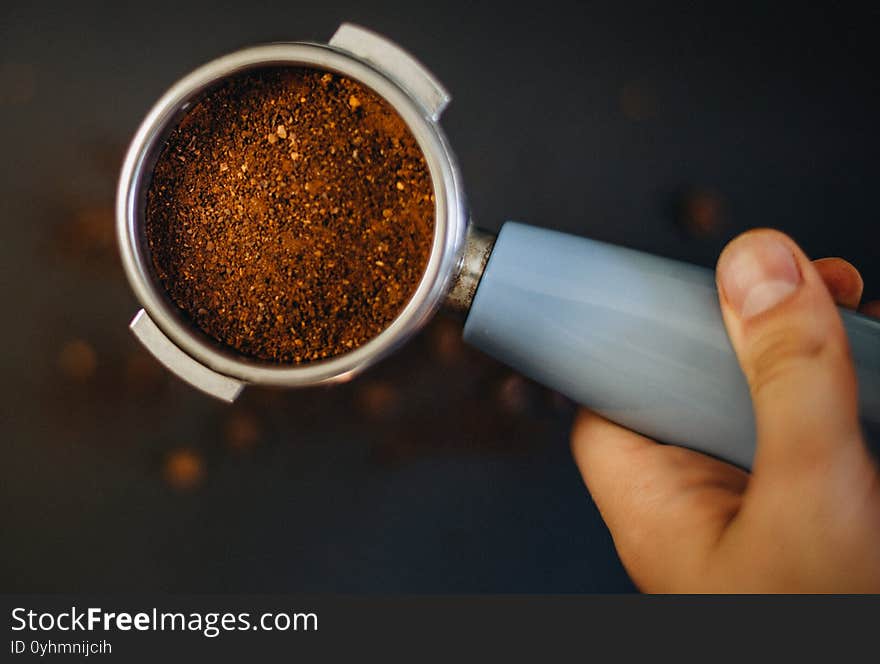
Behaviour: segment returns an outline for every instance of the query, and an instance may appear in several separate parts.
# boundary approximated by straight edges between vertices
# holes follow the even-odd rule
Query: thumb
[[[787,474],[802,466],[823,471],[846,455],[860,454],[863,450],[857,411],[857,384],[846,337],[839,314],[819,273],[800,249],[790,238],[780,232],[763,229],[749,232],[737,238],[726,247],[718,261],[717,278],[723,316],[730,337],[751,392],[757,428],[758,447],[754,464],[754,474],[779,471]]]

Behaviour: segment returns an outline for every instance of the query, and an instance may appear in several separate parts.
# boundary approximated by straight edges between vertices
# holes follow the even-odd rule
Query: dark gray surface
[[[251,394],[232,412],[154,370],[124,329],[136,307],[114,259],[110,209],[121,150],[150,104],[177,77],[206,60],[245,44],[281,39],[327,39],[341,19],[360,22],[398,41],[425,62],[454,94],[444,124],[460,159],[477,221],[492,229],[508,217],[710,265],[727,238],[748,227],[770,224],[793,234],[811,255],[844,255],[862,268],[870,297],[880,294],[876,200],[877,153],[876,13],[850,14],[733,4],[703,9],[651,8],[630,4],[547,3],[522,9],[507,3],[125,3],[6,3],[0,5],[0,216],[3,222],[3,421],[0,477],[2,590],[361,591],[614,591],[631,589],[606,532],[567,455],[570,412],[559,400],[456,344],[452,323],[441,321],[396,357],[352,385],[328,391]],[[692,187],[716,191],[726,222],[700,238],[683,232],[668,219],[675,192]],[[204,478],[189,490],[176,489],[165,480],[168,455],[187,448],[205,465]],[[59,371],[64,347],[77,338],[95,350],[95,369]],[[228,428],[236,416],[257,432],[245,451]]]

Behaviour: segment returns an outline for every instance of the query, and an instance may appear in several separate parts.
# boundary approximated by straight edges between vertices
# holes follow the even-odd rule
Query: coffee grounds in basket
[[[381,97],[359,83],[333,73],[301,68],[272,68],[249,72],[227,81],[192,107],[170,134],[156,164],[146,202],[146,234],[156,274],[172,300],[196,326],[213,339],[247,357],[278,363],[303,363],[336,356],[359,347],[383,331],[409,302],[424,272],[433,242],[434,199],[431,179],[423,155],[403,120]]]

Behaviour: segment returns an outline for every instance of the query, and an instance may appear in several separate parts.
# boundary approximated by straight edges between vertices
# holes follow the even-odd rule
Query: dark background
[[[3,224],[2,427],[0,462],[0,591],[75,591],[606,592],[632,589],[569,456],[567,434],[573,410],[567,402],[460,344],[458,322],[440,318],[395,357],[346,387],[296,392],[249,390],[235,407],[221,406],[160,370],[126,331],[136,307],[116,259],[112,206],[116,174],[126,143],[151,104],[174,80],[204,61],[244,45],[287,38],[326,41],[342,19],[364,24],[397,41],[427,64],[454,94],[443,123],[459,157],[476,222],[493,230],[510,217],[711,266],[726,241],[745,228],[766,225],[789,231],[812,256],[844,255],[863,270],[868,298],[880,297],[877,218],[878,14],[728,3],[716,5],[545,3],[522,8],[510,3],[317,2],[29,3],[0,3],[0,220]]]

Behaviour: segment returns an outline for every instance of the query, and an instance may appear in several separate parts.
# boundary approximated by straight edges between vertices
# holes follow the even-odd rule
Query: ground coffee
[[[156,273],[171,298],[194,324],[215,340],[248,357],[279,363],[302,363],[335,356],[364,344],[385,329],[405,306],[423,275],[433,241],[434,199],[430,176],[420,149],[402,119],[384,100],[357,82],[332,73],[298,68],[271,68],[248,73],[229,80],[197,103],[170,134],[156,165],[146,201],[146,233]]]

